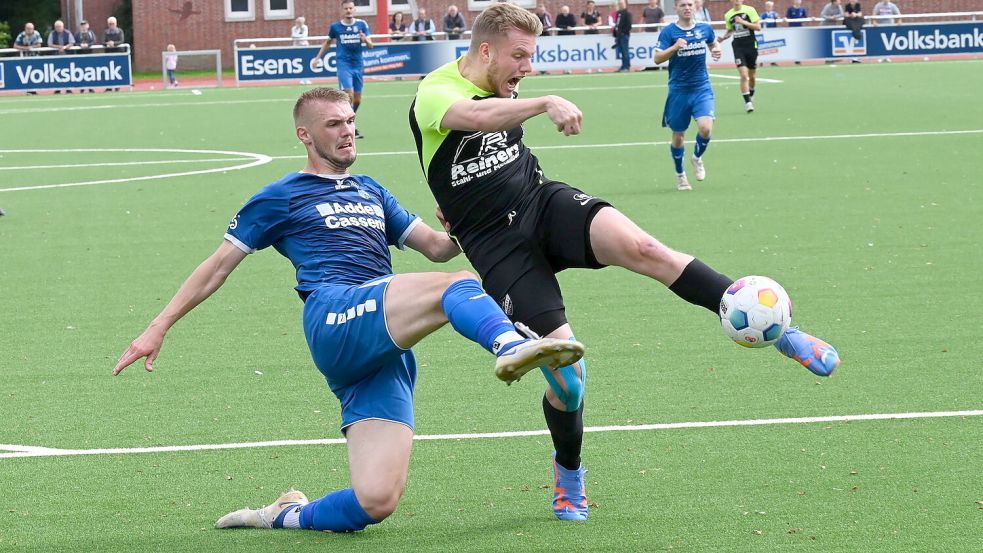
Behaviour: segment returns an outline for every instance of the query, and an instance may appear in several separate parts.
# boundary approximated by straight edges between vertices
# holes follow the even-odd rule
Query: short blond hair
[[[496,37],[505,35],[511,28],[537,36],[543,32],[542,22],[533,14],[527,10],[510,3],[498,3],[487,8],[475,19],[470,46],[471,51],[476,52],[481,42],[487,42]]]
[[[323,101],[339,103],[345,103],[350,105],[351,101],[347,93],[340,89],[324,87],[318,87],[306,91],[300,95],[293,109],[293,115],[295,124],[299,124],[304,108],[309,104],[319,101]]]

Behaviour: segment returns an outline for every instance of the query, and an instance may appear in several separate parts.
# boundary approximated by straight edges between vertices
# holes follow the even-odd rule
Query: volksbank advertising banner
[[[132,85],[130,57],[128,53],[113,53],[55,56],[36,56],[17,58],[0,58],[0,90],[10,91],[14,90],[33,91],[49,89],[93,88],[115,88]]]
[[[851,57],[881,57],[915,55],[919,56],[983,52],[983,22],[965,22],[910,25],[868,26],[863,29],[859,40],[853,38],[852,31],[839,27],[768,28],[757,34],[760,63]],[[362,51],[366,76],[425,74],[467,52],[469,41],[461,40],[379,45]],[[237,74],[240,81],[296,80],[335,76],[334,49],[326,55],[323,69],[312,70],[309,62],[317,53],[317,47],[285,47],[237,50]],[[553,71],[618,68],[620,64],[611,36],[599,34],[556,37],[539,37],[532,63],[536,71]],[[651,67],[658,41],[657,32],[635,32],[630,38],[630,54],[632,67]],[[723,55],[719,63],[733,64],[732,44],[728,41],[721,44]]]

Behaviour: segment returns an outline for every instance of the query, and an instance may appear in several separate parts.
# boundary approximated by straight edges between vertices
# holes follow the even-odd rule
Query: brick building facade
[[[340,16],[340,0],[132,0],[135,55],[134,65],[137,71],[160,70],[161,51],[171,42],[180,50],[222,49],[225,66],[231,66],[233,61],[232,45],[235,38],[288,37],[295,16],[305,16],[312,36],[323,35],[332,21]],[[470,26],[482,7],[489,4],[488,0],[388,0],[390,13],[397,9],[406,12],[411,5],[426,7],[439,28],[441,18],[451,2],[458,5]],[[983,0],[894,0],[903,13],[983,11]],[[85,15],[98,35],[103,31],[106,19],[119,0],[85,0]],[[547,8],[554,15],[566,3],[576,15],[582,11],[586,0],[543,0]],[[713,19],[720,19],[731,4],[730,0],[706,0]],[[817,16],[828,0],[803,0],[810,16]],[[646,0],[631,0],[630,7],[638,21]],[[599,9],[603,14],[613,9],[613,0],[598,0]],[[367,20],[373,30],[377,28],[376,17],[370,13],[357,16]],[[776,0],[776,10],[782,14],[791,0]],[[748,4],[761,10],[765,0],[748,0]],[[243,11],[233,14],[239,21],[229,21],[228,13],[233,7]],[[378,0],[356,0],[359,5],[375,6]],[[66,17],[74,0],[63,0]],[[520,0],[520,4],[532,8],[537,0]],[[870,9],[877,0],[861,0],[865,8]]]

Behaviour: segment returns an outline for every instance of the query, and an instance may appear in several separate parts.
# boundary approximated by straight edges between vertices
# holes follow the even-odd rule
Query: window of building
[[[255,0],[225,0],[225,21],[251,21],[255,20]]]
[[[264,0],[264,18],[268,20],[287,19],[294,19],[294,0]]]
[[[480,12],[494,3],[495,3],[499,0],[468,0],[467,5],[467,10],[474,12]],[[525,8],[534,8],[538,5],[536,0],[515,0],[512,3]],[[468,22],[470,28],[470,18],[466,17],[466,21]],[[441,19],[446,12],[439,14]],[[464,8],[460,4],[458,8]],[[614,2],[614,0],[609,1]]]

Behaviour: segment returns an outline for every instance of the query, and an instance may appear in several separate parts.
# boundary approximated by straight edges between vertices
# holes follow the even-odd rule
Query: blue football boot
[[[555,480],[554,487],[553,510],[558,519],[566,521],[582,521],[588,519],[588,502],[586,497],[585,480],[586,469],[582,466],[576,470],[570,470],[558,464],[554,459],[554,470]]]
[[[774,345],[784,355],[796,361],[818,376],[829,376],[840,364],[840,357],[835,348],[826,342],[801,331],[796,327],[790,327]]]

